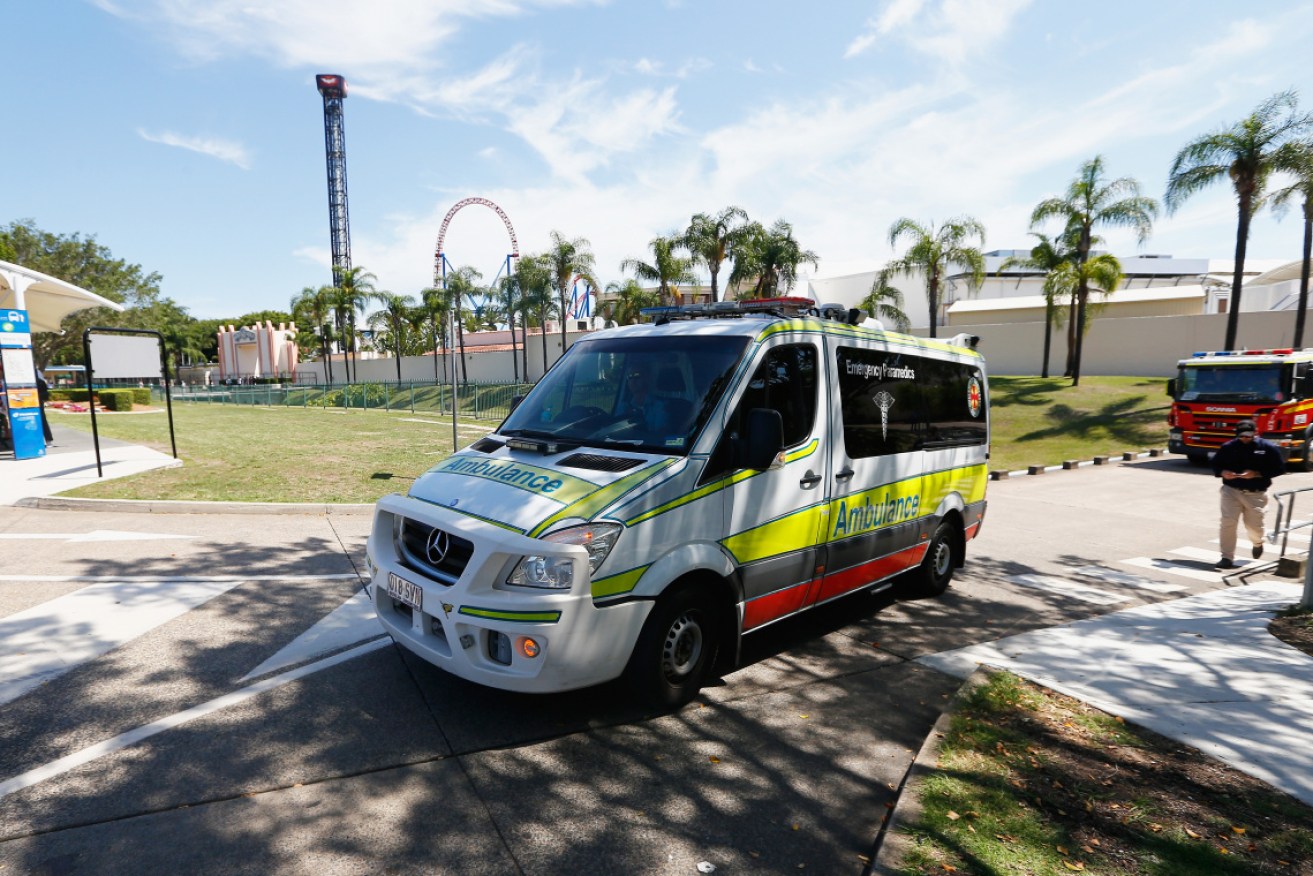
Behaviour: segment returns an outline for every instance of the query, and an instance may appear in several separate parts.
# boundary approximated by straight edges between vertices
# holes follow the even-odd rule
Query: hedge
[[[97,392],[97,397],[100,403],[106,410],[120,412],[133,410],[135,390],[127,387],[127,389],[102,389]]]
[[[152,391],[149,387],[143,388],[123,387],[125,388],[105,389],[97,390],[97,396],[102,406],[109,410],[132,410],[133,404],[142,405],[150,405],[152,400]],[[51,390],[49,397],[51,401],[68,401],[86,403],[88,398],[88,390],[84,388],[68,388],[70,389]],[[119,396],[126,396],[126,401],[109,401],[111,397],[117,398]]]

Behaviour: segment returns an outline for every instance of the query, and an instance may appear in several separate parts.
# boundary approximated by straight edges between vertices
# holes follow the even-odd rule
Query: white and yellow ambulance
[[[652,323],[602,331],[576,343],[494,432],[429,469],[408,492],[379,501],[368,548],[372,595],[380,622],[399,644],[447,672],[485,685],[521,692],[550,692],[590,686],[620,677],[649,701],[672,706],[689,700],[711,675],[734,666],[743,635],[846,594],[903,584],[919,595],[939,595],[948,585],[985,516],[989,426],[986,363],[965,335],[945,343],[854,325],[858,313],[795,298],[664,309]]]

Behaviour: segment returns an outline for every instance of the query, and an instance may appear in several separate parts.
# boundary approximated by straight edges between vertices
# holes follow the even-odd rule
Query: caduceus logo
[[[878,407],[881,413],[882,423],[882,440],[887,440],[888,412],[893,405],[895,400],[893,396],[886,391],[882,391],[874,395],[874,400]]]

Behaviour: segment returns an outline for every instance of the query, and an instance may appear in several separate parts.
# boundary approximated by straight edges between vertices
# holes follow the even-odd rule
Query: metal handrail
[[[1274,526],[1268,537],[1273,544],[1281,537],[1280,557],[1284,559],[1288,545],[1290,532],[1313,527],[1313,520],[1294,524],[1295,496],[1300,493],[1313,492],[1313,486],[1283,491],[1272,494],[1272,498],[1277,504],[1277,514]],[[1313,608],[1313,563],[1306,557],[1304,589],[1300,605],[1304,608]],[[1313,541],[1311,541],[1309,554],[1313,555]]]

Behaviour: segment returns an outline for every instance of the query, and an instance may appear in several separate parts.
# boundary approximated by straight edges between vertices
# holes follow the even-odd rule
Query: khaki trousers
[[[1234,559],[1237,536],[1237,524],[1242,519],[1247,533],[1252,545],[1262,545],[1264,538],[1264,513],[1268,498],[1267,493],[1244,491],[1223,484],[1220,491],[1221,500],[1220,546],[1222,558]]]

